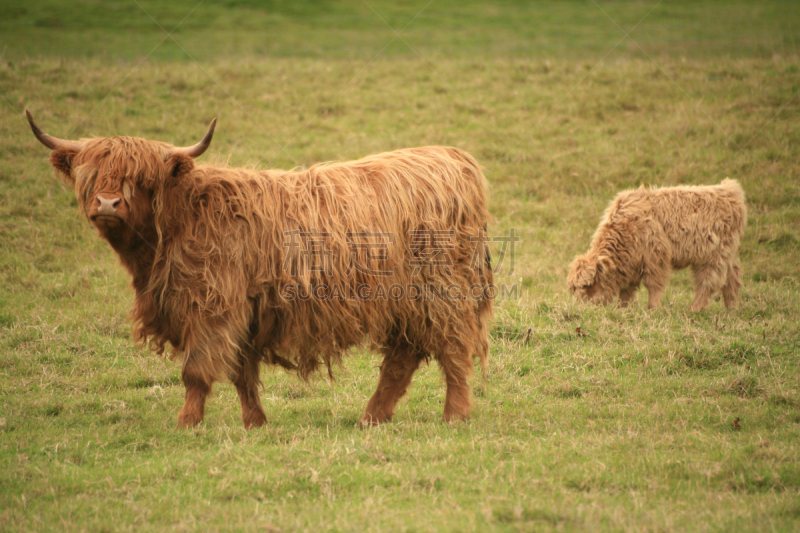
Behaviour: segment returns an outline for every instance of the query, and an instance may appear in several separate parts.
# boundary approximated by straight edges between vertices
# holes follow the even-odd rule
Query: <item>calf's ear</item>
[[[171,177],[178,177],[186,174],[190,172],[194,169],[194,160],[190,157],[181,153],[174,153],[167,159],[166,164]]]
[[[598,272],[611,271],[614,267],[614,263],[610,256],[600,255],[597,260],[597,268]]]
[[[596,277],[597,271],[594,265],[592,265],[587,262],[583,265],[578,274],[578,286],[587,287],[593,285]]]
[[[67,148],[60,148],[53,151],[50,156],[50,163],[56,171],[60,173],[71,183],[75,181],[71,174],[72,166],[73,161],[78,152],[78,151]]]

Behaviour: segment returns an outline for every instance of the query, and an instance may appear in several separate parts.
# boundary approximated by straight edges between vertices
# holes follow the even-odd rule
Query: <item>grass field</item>
[[[254,2],[191,2],[4,2],[0,10],[0,530],[470,531],[474,530],[789,531],[800,529],[800,7],[792,2],[454,2]],[[180,144],[195,143],[213,116],[220,122],[205,161],[285,168],[418,145],[445,144],[467,149],[486,167],[495,236],[515,231],[522,238],[496,281],[517,287],[517,296],[497,303],[488,372],[474,379],[475,405],[471,421],[450,427],[441,422],[444,388],[436,364],[421,369],[392,423],[363,432],[355,425],[377,381],[377,356],[356,349],[333,383],[321,378],[306,384],[284,371],[264,370],[265,429],[242,430],[234,387],[217,385],[203,425],[189,432],[174,429],[184,393],[177,366],[133,345],[127,315],[134,297],[128,279],[110,247],[77,214],[75,195],[54,179],[45,149],[33,138],[21,114],[27,107],[46,131],[60,137],[133,135]],[[636,186],[717,183],[726,177],[738,178],[748,195],[749,219],[741,254],[745,283],[738,310],[725,311],[719,300],[700,313],[688,313],[692,283],[686,272],[674,274],[660,309],[648,310],[644,296],[626,310],[573,303],[564,284],[570,258],[586,249],[604,207],[617,191]]]

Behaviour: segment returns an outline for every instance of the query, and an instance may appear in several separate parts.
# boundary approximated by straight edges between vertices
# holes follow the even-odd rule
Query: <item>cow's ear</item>
[[[168,169],[171,177],[178,177],[186,174],[190,172],[194,169],[194,160],[189,156],[179,153],[171,155],[167,160],[166,163]]]
[[[53,151],[50,156],[50,164],[67,179],[74,184],[74,179],[71,174],[73,161],[78,152],[68,148],[60,148]]]

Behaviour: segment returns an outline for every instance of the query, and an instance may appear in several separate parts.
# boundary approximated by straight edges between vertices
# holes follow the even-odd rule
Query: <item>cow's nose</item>
[[[98,194],[95,199],[95,204],[97,207],[96,215],[107,215],[114,216],[116,213],[116,207],[121,203],[122,199],[118,197],[113,197],[107,198],[103,196]]]

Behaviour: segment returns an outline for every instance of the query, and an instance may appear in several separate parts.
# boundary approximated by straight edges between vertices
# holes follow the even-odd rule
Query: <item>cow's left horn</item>
[[[194,146],[175,148],[172,153],[174,154],[178,153],[186,155],[192,158],[198,157],[204,153],[209,146],[212,139],[216,123],[216,117],[210,124],[208,131],[200,142]]]
[[[60,148],[65,148],[80,151],[85,146],[85,142],[81,141],[67,140],[56,138],[43,132],[36,124],[31,114],[28,110],[25,110],[26,115],[32,130],[37,139],[44,145],[52,150],[56,150]]]

